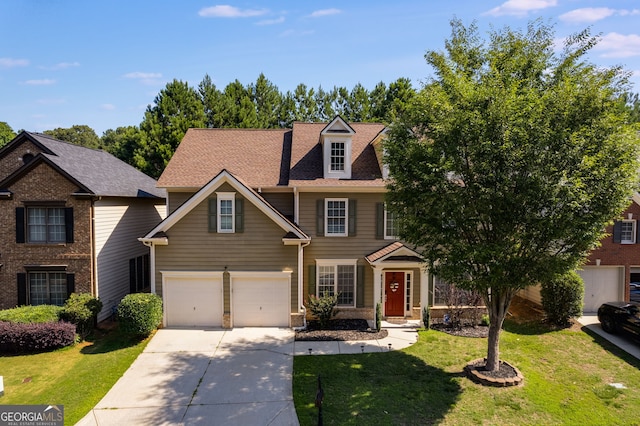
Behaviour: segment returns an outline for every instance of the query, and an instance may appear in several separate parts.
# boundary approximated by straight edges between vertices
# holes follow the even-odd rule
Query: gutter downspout
[[[304,330],[307,328],[306,315],[307,311],[305,305],[304,307],[303,298],[303,249],[309,245],[311,241],[305,242],[307,243],[300,242],[298,252],[298,301],[299,309],[303,314],[303,327],[293,327],[294,331]]]

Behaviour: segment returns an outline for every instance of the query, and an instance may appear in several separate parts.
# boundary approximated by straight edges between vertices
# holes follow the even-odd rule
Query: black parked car
[[[603,330],[609,333],[625,332],[630,334],[636,339],[640,340],[640,307],[637,303],[621,302],[608,302],[601,305],[597,314]]]

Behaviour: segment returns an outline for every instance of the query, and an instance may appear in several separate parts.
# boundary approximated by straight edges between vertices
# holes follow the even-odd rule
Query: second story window
[[[330,167],[330,171],[339,171],[341,172],[345,170],[345,142],[331,142]]]
[[[51,208],[41,207],[29,207],[27,210],[27,219],[28,241],[32,243],[62,243],[66,241],[65,216],[65,209],[58,207]]]
[[[348,199],[325,199],[325,205],[326,210],[325,217],[326,222],[325,224],[326,236],[347,236]]]
[[[218,232],[223,233],[234,233],[234,194],[220,193],[218,195]]]
[[[386,209],[385,206],[384,215],[384,239],[396,239],[399,235],[397,214]]]
[[[635,244],[636,228],[636,220],[626,220],[621,222],[621,244]]]

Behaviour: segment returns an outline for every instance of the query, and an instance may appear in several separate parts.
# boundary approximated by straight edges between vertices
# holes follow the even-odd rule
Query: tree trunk
[[[499,341],[503,323],[513,295],[512,291],[504,289],[499,289],[495,291],[489,290],[489,294],[485,296],[485,302],[487,302],[487,307],[489,311],[490,322],[488,338],[488,348],[485,369],[488,371],[497,371],[499,368],[500,353],[499,348]]]

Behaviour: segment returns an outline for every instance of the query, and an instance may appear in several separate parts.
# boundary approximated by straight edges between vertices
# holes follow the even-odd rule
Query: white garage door
[[[232,300],[232,315],[234,327],[262,327],[266,326],[281,327],[288,327],[290,318],[290,275],[266,273],[235,276],[231,274]]]
[[[584,305],[584,312],[596,312],[599,306],[603,303],[611,301],[620,300],[621,278],[621,268],[617,267],[587,267],[578,271],[579,275],[583,278],[585,290]]]
[[[222,285],[222,275],[215,276],[199,274],[191,275],[187,274],[181,275],[170,274],[163,276],[163,298],[165,313],[165,326],[170,327],[190,327],[194,326],[205,327],[221,327],[223,314]]]

